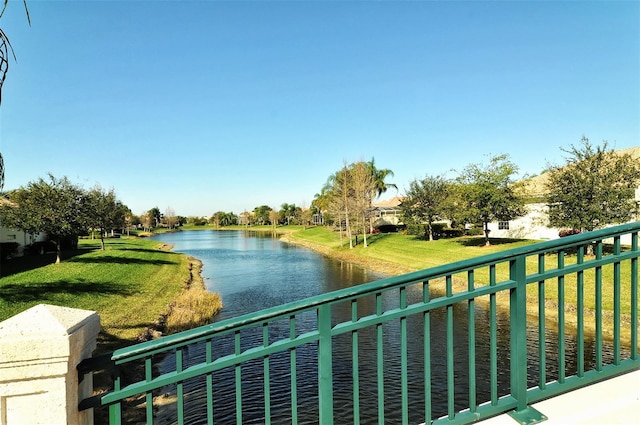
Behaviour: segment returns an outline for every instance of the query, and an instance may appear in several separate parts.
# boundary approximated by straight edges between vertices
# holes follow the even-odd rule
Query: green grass
[[[51,264],[20,272],[16,272],[0,278],[0,322],[35,305],[43,303],[95,311],[101,316],[102,339],[114,343],[132,340],[148,326],[157,320],[160,315],[168,310],[168,306],[182,291],[190,276],[188,256],[160,249],[160,243],[150,240],[132,238],[106,239],[106,251],[99,250],[100,240],[81,240],[79,246],[73,257],[64,259],[60,265]],[[26,263],[33,259],[42,261],[38,256],[19,259]]]
[[[395,233],[373,235],[368,238],[368,247],[364,247],[361,234],[359,238],[359,244],[353,249],[349,249],[347,239],[341,247],[338,232],[333,232],[325,227],[316,227],[292,234],[291,239],[327,248],[336,255],[360,263],[365,266],[375,266],[381,271],[389,270],[394,271],[393,267],[384,267],[384,264],[400,266],[396,269],[405,272],[423,269],[528,245],[537,242],[530,240],[502,239],[491,239],[491,246],[485,248],[483,237],[466,237],[429,241],[410,235]],[[630,311],[631,301],[630,291],[631,271],[628,261],[621,266],[621,306],[623,311]],[[613,278],[613,266],[603,267],[603,310],[613,311],[614,300],[612,284]],[[585,306],[589,309],[595,309],[594,271],[586,271],[585,276]],[[575,275],[565,277],[565,302],[572,307],[577,304],[577,283]],[[547,280],[545,287],[545,297],[554,302],[558,301],[557,279]],[[477,285],[488,285],[488,269],[477,270],[475,278]],[[508,265],[504,264],[497,267],[497,281],[509,279]],[[528,258],[527,268],[529,273],[535,273],[537,269],[537,258]],[[556,256],[549,256],[547,260],[547,270],[555,268]],[[576,255],[567,255],[565,259],[566,266],[576,262]],[[538,292],[534,285],[528,287],[529,296],[536,297]]]

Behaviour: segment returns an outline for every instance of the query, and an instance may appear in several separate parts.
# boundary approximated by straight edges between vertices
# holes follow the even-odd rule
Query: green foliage
[[[232,212],[228,212],[218,211],[209,219],[209,222],[217,227],[223,226],[238,225],[238,216]]]
[[[271,224],[270,213],[272,210],[272,208],[266,205],[261,206],[257,207],[253,210],[254,214],[255,224],[264,225]]]
[[[302,219],[302,209],[294,204],[283,203],[280,209],[277,214],[279,223],[288,225],[295,224],[300,224]]]
[[[188,225],[199,226],[203,226],[207,224],[207,219],[203,217],[194,216],[190,216],[185,219],[185,223]]]
[[[551,168],[546,186],[548,192],[547,203],[549,210],[549,221],[551,226],[589,231],[611,224],[622,223],[632,220],[636,207],[634,196],[640,180],[640,166],[629,154],[621,155],[609,149],[606,141],[600,146],[593,146],[586,137],[582,137],[580,146],[571,145],[568,150],[564,150],[569,156],[564,165]]]
[[[421,180],[413,180],[410,185],[400,206],[404,223],[408,226],[417,224],[423,225],[425,237],[431,241],[434,237],[434,222],[441,219],[444,215],[445,209],[444,210],[445,203],[449,195],[449,182],[441,176],[428,176]],[[413,226],[410,231],[414,231]]]
[[[132,212],[118,200],[113,189],[107,191],[98,186],[96,186],[88,192],[86,198],[88,203],[87,207],[87,224],[93,229],[99,230],[101,241],[101,246],[104,251],[104,240],[105,232],[119,228],[125,228],[125,217]]]
[[[26,187],[22,187],[11,192],[7,196],[12,204],[2,204],[0,207],[3,219],[3,224],[8,227],[22,230],[26,232],[35,234],[43,232],[58,243],[58,263],[60,259],[60,242],[61,238],[76,236],[85,232],[90,221],[90,203],[86,192],[81,188],[71,183],[66,177],[59,179],[50,174],[48,182],[41,178],[35,182],[30,182]]]
[[[483,223],[486,244],[489,244],[488,222],[496,221],[509,221],[522,216],[525,214],[524,200],[517,195],[521,183],[514,182],[513,178],[517,173],[518,167],[508,159],[508,155],[499,155],[491,158],[488,164],[470,164],[463,170],[458,178],[460,197],[459,211],[466,222],[471,223]]]

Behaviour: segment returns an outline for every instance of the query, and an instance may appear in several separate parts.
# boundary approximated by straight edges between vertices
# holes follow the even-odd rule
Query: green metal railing
[[[119,424],[129,403],[145,410],[146,423],[249,423],[248,414],[259,418],[255,423],[421,423],[464,424],[507,412],[521,423],[540,421],[545,417],[528,406],[533,403],[640,367],[638,355],[638,237],[640,222],[540,243],[355,286],[216,323],[116,351],[106,360],[115,372],[113,390],[99,397],[100,404],[109,407],[110,424]],[[121,372],[136,363],[144,372],[139,380]],[[260,391],[260,406],[247,406],[245,397]],[[286,400],[275,400],[275,386],[286,385]],[[225,384],[225,402],[218,402],[217,384]],[[201,407],[195,417],[188,407],[196,399]],[[576,321],[568,321],[568,311],[575,312]],[[232,412],[217,416],[221,407]],[[442,360],[434,359],[437,352],[444,352]],[[388,404],[394,396],[397,400],[391,408]],[[570,360],[566,352],[575,353]],[[304,384],[311,378],[314,385]]]

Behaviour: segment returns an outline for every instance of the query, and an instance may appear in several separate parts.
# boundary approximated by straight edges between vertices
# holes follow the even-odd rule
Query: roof
[[[546,192],[545,188],[549,175],[548,177],[548,171],[536,176],[532,177],[528,179],[524,180],[524,187],[525,193],[533,195],[542,195]],[[640,159],[640,146],[633,147],[614,151],[614,153],[621,155],[629,154],[632,158],[636,159]]]
[[[386,200],[377,202],[372,205],[375,208],[395,208],[399,206],[403,200],[405,198],[397,196]]]

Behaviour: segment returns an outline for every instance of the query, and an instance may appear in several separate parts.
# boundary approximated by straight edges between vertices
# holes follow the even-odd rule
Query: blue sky
[[[412,180],[429,175],[453,176],[468,163],[485,163],[490,155],[507,153],[523,174],[538,174],[550,163],[563,163],[562,147],[577,144],[584,134],[595,144],[607,140],[615,150],[640,145],[640,2],[634,1],[185,1],[28,1],[32,24],[28,26],[21,1],[11,0],[0,25],[12,42],[18,60],[11,63],[0,106],[0,149],[5,161],[7,191],[51,173],[87,187],[114,188],[119,198],[137,215],[153,207],[172,208],[178,215],[210,215],[219,210],[239,213],[265,204],[278,209],[284,202],[308,207],[327,179],[346,162],[375,159],[377,167],[392,169],[399,191],[386,192],[383,199],[402,193]]]

